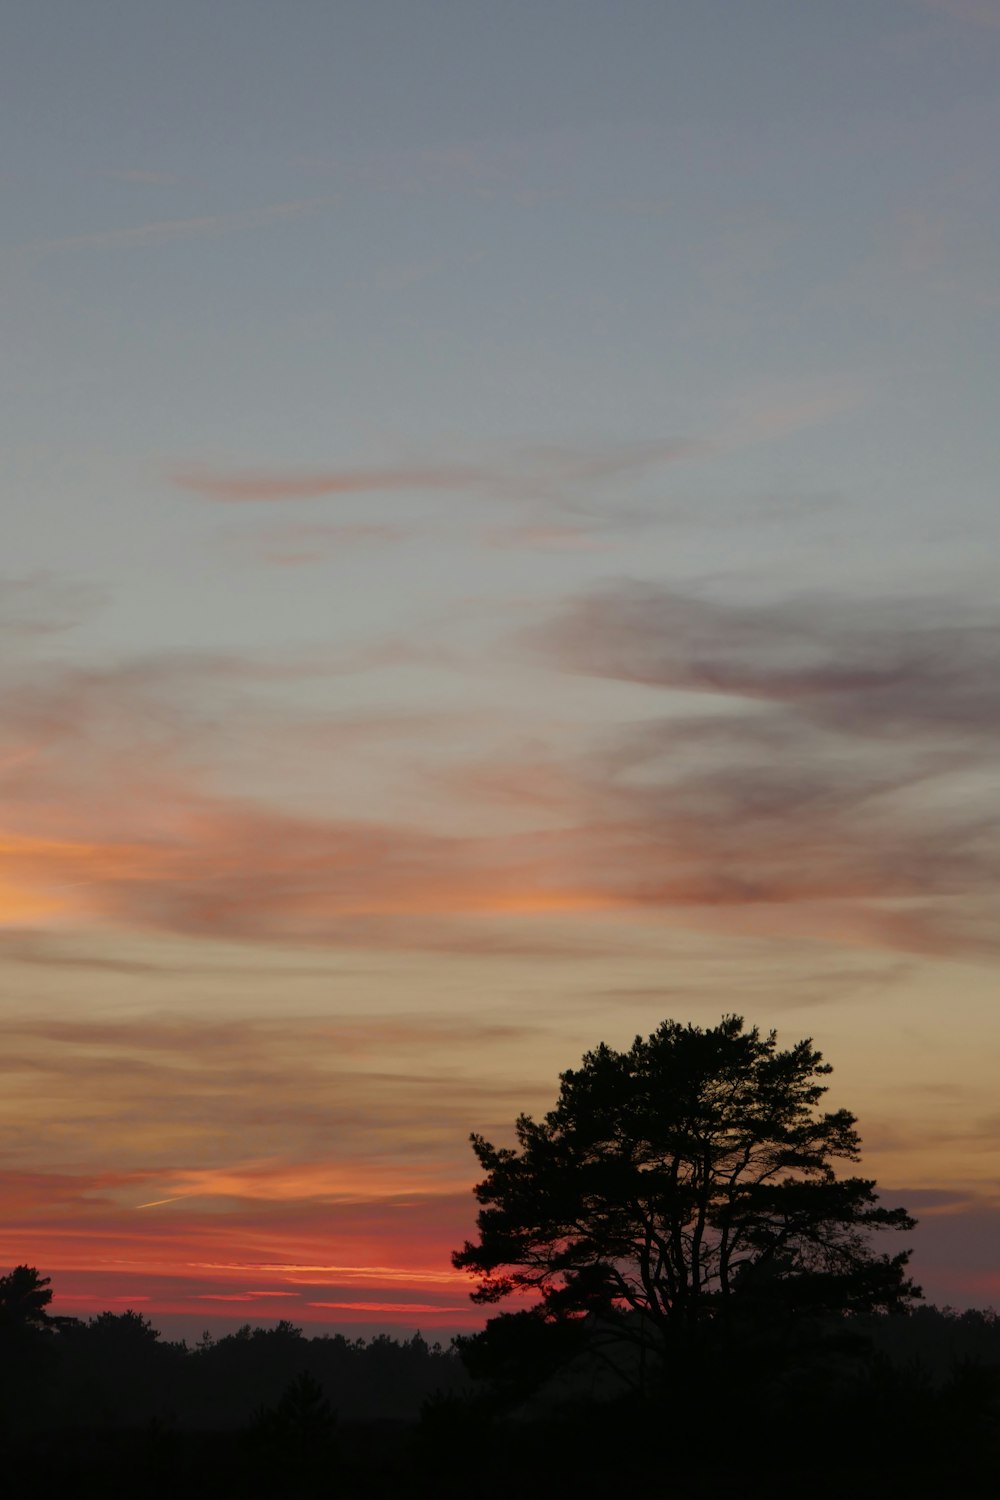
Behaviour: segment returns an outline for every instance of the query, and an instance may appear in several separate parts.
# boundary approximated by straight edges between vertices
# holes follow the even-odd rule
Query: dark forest
[[[288,1322],[202,1340],[194,1347],[168,1341],[138,1312],[104,1313],[87,1321],[48,1318],[45,1301],[27,1318],[11,1296],[13,1278],[45,1295],[50,1290],[31,1268],[22,1268],[0,1281],[0,1421],[5,1497],[71,1495],[341,1497],[399,1494],[568,1496],[613,1493],[623,1485],[655,1479],[669,1495],[936,1495],[957,1484],[968,1494],[993,1494],[1000,1455],[1000,1318],[992,1311],[957,1312],[923,1305],[908,1313],[848,1320],[784,1370],[733,1368],[676,1377],[644,1396],[609,1388],[594,1363],[582,1357],[570,1373],[542,1379],[533,1394],[521,1398],[502,1380],[470,1376],[460,1347],[429,1344],[422,1338],[353,1340],[338,1334],[309,1338]]]

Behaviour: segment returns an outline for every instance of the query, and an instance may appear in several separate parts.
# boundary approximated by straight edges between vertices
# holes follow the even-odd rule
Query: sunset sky
[[[508,1141],[517,1112],[549,1107],[560,1072],[601,1039],[621,1048],[668,1016],[710,1025],[734,1010],[788,1042],[811,1035],[835,1068],[828,1100],[858,1113],[867,1174],[919,1217],[912,1270],[934,1302],[1000,1306],[1000,780],[999,776],[1000,0],[170,0],[37,0],[8,8],[2,57],[3,544],[0,553],[0,1271],[25,1260],[52,1277],[61,1313],[136,1307],[169,1332],[288,1317],[303,1325],[448,1331],[481,1319],[448,1255],[474,1228],[472,1129]]]

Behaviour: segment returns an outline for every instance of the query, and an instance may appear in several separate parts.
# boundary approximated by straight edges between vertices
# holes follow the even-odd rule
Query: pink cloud
[[[177,466],[169,476],[171,483],[210,501],[225,503],[279,502],[384,492],[425,491],[461,491],[478,494],[481,499],[521,502],[555,511],[589,509],[593,496],[610,483],[690,459],[704,457],[715,445],[701,440],[670,438],[579,447],[549,445],[509,452],[480,463],[412,463],[356,468],[335,467],[320,470],[222,469],[199,465]],[[616,518],[622,524],[629,518],[618,508]]]
[[[187,1204],[169,1218],[138,1216],[82,1194],[74,1207],[63,1189],[61,1206],[40,1200],[35,1209],[7,1214],[0,1228],[0,1268],[26,1261],[53,1278],[56,1310],[85,1316],[113,1306],[143,1305],[155,1322],[158,1314],[198,1313],[210,1304],[252,1306],[255,1316],[302,1316],[309,1308],[314,1321],[353,1322],[368,1303],[383,1305],[395,1323],[406,1327],[427,1308],[442,1312],[452,1325],[480,1326],[483,1314],[463,1298],[465,1280],[450,1268],[450,1252],[470,1231],[475,1209],[470,1192],[400,1201],[375,1197],[364,1203],[288,1202],[279,1213],[243,1202],[228,1212]],[[396,1253],[396,1264],[380,1263],[387,1248]],[[328,1250],[333,1243],[341,1253],[331,1265]]]
[[[489,529],[483,535],[488,546],[504,549],[519,549],[544,552],[561,551],[590,551],[606,549],[610,544],[597,538],[583,528],[571,526],[540,526],[524,525]]]
[[[360,1312],[412,1316],[416,1314],[429,1314],[452,1317],[455,1313],[468,1317],[469,1309],[467,1304],[442,1304],[411,1302],[373,1301],[311,1301],[305,1305],[311,1308],[330,1309],[341,1311]]]
[[[459,466],[411,467],[359,470],[334,470],[307,472],[247,471],[224,473],[192,469],[176,471],[172,476],[173,484],[208,499],[229,503],[313,499],[326,496],[412,490],[447,490],[462,489],[481,482],[484,473],[476,468]]]
[[[856,381],[799,382],[792,386],[775,386],[755,389],[737,408],[719,438],[720,446],[738,448],[745,445],[780,440],[823,425],[857,408],[865,399],[867,387]]]
[[[837,600],[735,605],[629,584],[574,600],[527,643],[554,666],[716,700],[717,712],[681,711],[671,698],[663,712],[571,756],[498,759],[439,778],[450,797],[449,828],[296,813],[214,784],[200,710],[203,694],[217,713],[228,687],[268,671],[223,660],[131,664],[101,673],[53,669],[10,680],[0,738],[7,808],[0,839],[0,922],[16,929],[46,921],[107,923],[198,937],[345,947],[478,951],[520,942],[523,952],[565,942],[550,920],[597,917],[801,936],[922,952],[993,952],[999,938],[990,911],[1000,873],[990,814],[958,817],[926,794],[937,778],[986,767],[1000,722],[996,684],[997,628],[990,614],[946,621],[924,602],[863,609]],[[476,824],[484,798],[518,808],[520,832],[451,832]],[[260,731],[252,718],[239,722],[243,741]],[[270,762],[284,751],[279,735],[268,742]],[[580,940],[585,948],[598,937],[590,920]]]

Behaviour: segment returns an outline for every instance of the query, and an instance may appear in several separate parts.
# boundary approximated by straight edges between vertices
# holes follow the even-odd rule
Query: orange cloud
[[[146,1016],[125,1022],[17,1020],[0,1024],[0,1124],[18,1144],[18,1173],[0,1174],[8,1214],[39,1226],[116,1224],[123,1243],[166,1243],[185,1238],[205,1215],[212,1221],[255,1214],[297,1222],[315,1211],[341,1223],[411,1215],[423,1204],[432,1223],[437,1203],[467,1193],[471,1172],[466,1132],[485,1107],[493,1119],[512,1116],[524,1098],[504,1066],[524,1037],[520,1030],[466,1022],[383,1023],[348,1019],[335,1023],[285,1014],[279,1020],[212,1022],[191,1017]],[[207,1268],[222,1262],[256,1265],[255,1276],[363,1267],[375,1273],[391,1264],[383,1249],[363,1237],[318,1242],[307,1225],[301,1238],[267,1246],[190,1246],[185,1259]],[[404,1268],[433,1267],[410,1229]],[[492,1050],[498,1083],[480,1061],[483,1048]],[[428,1047],[437,1066],[426,1065]]]
[[[203,730],[201,697],[224,703],[227,685],[247,681],[238,662],[135,664],[100,674],[56,670],[12,685],[0,731],[6,827],[0,826],[0,923],[78,920],[199,937],[346,947],[543,951],[557,941],[553,919],[606,915],[609,945],[627,942],[626,920],[797,935],[925,952],[990,952],[1000,940],[991,908],[1000,875],[993,816],[955,812],[947,778],[985,776],[1000,722],[996,682],[998,627],[990,614],[936,627],[926,608],[895,606],[868,618],[850,601],[735,606],[631,584],[575,600],[529,643],[554,663],[669,695],[697,693],[715,706],[702,714],[666,695],[661,713],[570,755],[502,760],[440,776],[451,829],[297,813],[216,786],[207,767],[227,749]],[[487,798],[517,810],[521,832],[476,833]],[[242,749],[262,721],[237,714]],[[268,730],[266,761],[280,760],[281,738]],[[386,735],[408,730],[385,720]],[[591,922],[583,940],[600,940]]]
[[[21,922],[31,910],[56,909],[81,917],[110,917],[179,932],[252,937],[345,941],[344,921],[353,917],[573,912],[617,905],[617,898],[604,892],[549,887],[544,874],[517,860],[498,841],[495,868],[478,863],[487,850],[480,843],[365,825],[308,823],[255,809],[223,806],[198,810],[180,808],[174,844],[125,845],[6,837],[0,849],[6,883],[12,892],[10,921]]]
[[[32,889],[20,878],[15,884],[0,879],[0,926],[16,926],[56,916],[65,909],[65,903],[50,895]]]
[[[317,1274],[332,1276],[338,1281],[354,1282],[362,1281],[368,1284],[389,1285],[404,1283],[427,1285],[445,1283],[466,1285],[468,1280],[464,1274],[451,1270],[378,1266],[355,1266],[332,1264],[267,1263],[250,1265],[239,1262],[205,1263],[203,1269],[281,1273],[290,1279],[312,1284]]]
[[[76,1195],[69,1179],[50,1177],[48,1200],[40,1176],[35,1204],[6,1214],[0,1229],[0,1267],[28,1261],[53,1277],[57,1308],[77,1314],[95,1313],[106,1307],[143,1304],[152,1316],[195,1312],[209,1303],[253,1305],[256,1316],[284,1316],[345,1323],[371,1303],[392,1311],[391,1322],[404,1326],[426,1308],[440,1311],[452,1325],[479,1326],[483,1315],[461,1296],[464,1280],[449,1267],[450,1250],[469,1232],[475,1209],[470,1192],[404,1199],[371,1197],[366,1203],[287,1203],[277,1214],[265,1203],[253,1206],[244,1201],[225,1213],[190,1202],[168,1218],[131,1214],[91,1194],[92,1179],[78,1178]],[[400,1253],[396,1264],[382,1264],[378,1253],[390,1245]],[[331,1261],[331,1246],[343,1253]]]
[[[378,1211],[354,1209],[355,1223],[343,1226],[338,1217],[262,1219],[246,1215],[193,1217],[176,1231],[135,1238],[124,1221],[108,1218],[97,1225],[9,1223],[0,1226],[0,1267],[28,1260],[53,1277],[56,1310],[87,1316],[105,1308],[142,1305],[156,1324],[158,1316],[241,1308],[240,1318],[277,1318],[347,1324],[375,1315],[402,1329],[433,1317],[453,1327],[480,1327],[486,1312],[469,1304],[461,1294],[461,1280],[444,1282],[439,1268],[447,1267],[449,1252],[470,1231],[474,1205],[467,1194],[444,1216],[437,1205],[398,1211],[391,1225]],[[998,1287],[995,1266],[997,1208],[975,1201],[961,1201],[941,1212],[927,1212],[918,1193],[896,1185],[885,1196],[915,1206],[921,1221],[914,1237],[914,1270],[931,1300],[958,1306],[989,1301]],[[199,1252],[267,1243],[268,1247],[358,1241],[359,1229],[370,1243],[409,1245],[412,1231],[429,1268],[325,1264],[320,1256],[301,1265],[220,1255],[215,1263]],[[369,1213],[367,1231],[357,1214]]]
[[[0,1228],[0,1266],[28,1261],[51,1275],[67,1311],[84,1313],[141,1303],[153,1315],[191,1313],[210,1305],[254,1306],[255,1316],[352,1321],[379,1310],[395,1325],[431,1315],[456,1326],[476,1327],[484,1315],[462,1301],[463,1278],[449,1264],[449,1251],[470,1233],[475,1210],[466,1129],[497,1118],[507,1124],[526,1099],[524,1082],[490,1093],[480,1065],[457,1080],[454,1047],[468,1044],[475,1058],[503,1037],[454,1020],[423,1037],[441,1067],[437,1076],[403,1059],[419,1042],[418,1023],[327,1023],[313,1019],[247,1023],[156,1017],[109,1022],[23,1020],[7,1024],[0,1039],[8,1108],[21,1064],[42,1102],[39,1133],[28,1123],[23,1135],[43,1161],[74,1144],[103,1163],[99,1170],[21,1172],[0,1176],[5,1215]],[[969,1233],[994,1247],[995,1221],[969,1193],[916,1198],[917,1212],[933,1227],[920,1233],[931,1268],[949,1265],[947,1247]],[[103,1111],[95,1131],[84,1131],[54,1084],[63,1066],[76,1104],[93,1089]],[[228,1162],[177,1167],[170,1116],[191,1117],[187,1152],[232,1155]],[[282,1154],[250,1161],[239,1154],[258,1129]],[[338,1033],[350,1045],[352,1034],[363,1064],[355,1075],[339,1067]],[[310,1160],[295,1156],[310,1132],[323,1153]],[[916,1147],[926,1168],[926,1142],[919,1134],[892,1149]],[[996,1141],[996,1119],[982,1120],[983,1143]],[[148,1119],[157,1129],[145,1138],[139,1128]],[[952,1253],[952,1266],[976,1270]],[[935,1285],[955,1286],[941,1271]],[[154,1146],[166,1159],[149,1161]],[[905,1187],[892,1193],[908,1203]],[[149,1063],[162,1053],[162,1070]]]
[[[162,1174],[162,1179],[173,1191],[173,1196],[136,1206],[140,1210],[199,1199],[232,1199],[260,1203],[309,1201],[360,1203],[386,1200],[400,1195],[410,1199],[439,1195],[444,1184],[441,1163],[430,1162],[425,1166],[409,1162],[374,1160],[370,1158],[357,1162],[297,1163],[282,1159],[229,1166],[190,1169],[180,1168]],[[468,1174],[464,1170],[453,1184],[459,1186]]]
[[[311,1301],[306,1304],[309,1308],[334,1309],[341,1311],[386,1313],[393,1315],[435,1314],[437,1315],[468,1314],[468,1304],[444,1304],[395,1302],[385,1301]]]

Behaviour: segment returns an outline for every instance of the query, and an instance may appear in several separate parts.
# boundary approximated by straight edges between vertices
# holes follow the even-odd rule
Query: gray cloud
[[[609,734],[604,745],[564,772],[595,851],[622,899],[647,905],[822,906],[824,925],[880,943],[923,951],[996,951],[1000,941],[995,899],[1000,888],[1000,814],[990,784],[1000,716],[1000,621],[995,610],[940,600],[869,601],[802,597],[761,604],[734,604],[652,585],[625,582],[580,598],[526,638],[532,649],[561,668],[664,690],[666,712]],[[703,696],[705,710],[692,710],[690,694]]]
[[[794,598],[768,605],[734,605],[651,585],[624,582],[576,601],[560,617],[534,634],[536,642],[565,667],[656,686],[775,704],[793,703],[798,714],[829,728],[886,736],[918,729],[994,732],[1000,724],[1000,620],[995,612],[958,606],[953,601],[920,599],[879,602],[831,598]]]

